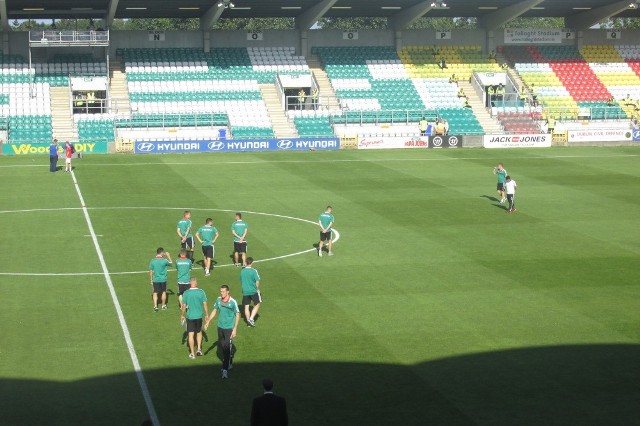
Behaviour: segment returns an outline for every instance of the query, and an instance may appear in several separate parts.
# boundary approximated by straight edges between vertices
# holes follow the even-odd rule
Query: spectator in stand
[[[427,131],[428,123],[425,117],[423,115],[418,125],[420,133],[421,136],[425,136]]]
[[[435,126],[431,123],[429,123],[426,130],[426,136],[433,136],[435,131]]]
[[[527,94],[525,87],[523,86],[521,86],[519,94],[519,98],[520,100],[521,106],[526,106]]]
[[[471,109],[472,108],[470,104],[469,103],[468,98],[465,98],[463,105],[463,108],[467,108]]]
[[[635,104],[631,97],[630,98],[630,94],[627,94],[626,98],[623,99],[623,104],[626,106],[635,106]]]
[[[445,125],[443,120],[438,120],[435,131],[436,135],[444,135],[445,133]]]
[[[547,126],[549,135],[550,134],[553,134],[556,124],[556,120],[554,116],[549,116],[546,121]]]
[[[443,69],[448,69],[446,62],[444,58],[440,58],[439,65],[440,68]]]
[[[449,131],[449,124],[447,120],[443,120],[444,124],[444,134],[447,135],[448,135]]]
[[[457,77],[454,72],[454,75],[453,73],[449,79],[449,83],[456,83],[458,82],[458,78]]]
[[[496,54],[495,50],[491,50],[488,55],[488,59],[492,60],[493,61],[497,60],[496,59]]]
[[[614,97],[612,96],[611,95],[607,101],[607,106],[612,107],[616,105],[616,102]]]
[[[487,91],[487,107],[491,107],[494,100],[495,100],[496,90],[495,86],[488,86]]]
[[[534,83],[532,83],[530,89],[532,104],[532,106],[537,107],[538,105],[538,99],[537,88]]]
[[[459,99],[460,98],[464,98],[466,99],[467,97],[462,87],[460,87],[457,95]]]
[[[496,89],[496,100],[501,101],[503,101],[506,92],[503,84],[501,82],[498,87]]]

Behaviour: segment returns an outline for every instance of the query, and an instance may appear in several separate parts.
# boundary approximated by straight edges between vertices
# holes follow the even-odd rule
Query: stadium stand
[[[319,56],[344,111],[342,117],[334,116],[333,121],[338,124],[362,124],[373,123],[381,124],[398,123],[404,115],[404,123],[415,132],[417,122],[424,116],[446,119],[449,123],[450,133],[461,134],[482,134],[483,130],[472,111],[462,108],[462,101],[456,96],[458,89],[456,83],[449,83],[449,73],[442,70],[436,71],[437,64],[421,64],[416,61],[433,61],[433,57],[428,59],[426,47],[413,46],[402,51],[399,56],[393,47],[368,46],[359,48],[339,47],[318,47],[311,50]],[[479,48],[462,49],[464,54],[453,48],[447,50],[443,53],[455,69],[459,69],[462,76],[470,76],[472,67],[478,64],[464,61],[466,60],[480,62]],[[484,63],[481,69],[495,69],[495,64]],[[388,131],[395,133],[399,130],[397,126]],[[380,127],[376,131],[384,132],[385,127]],[[356,134],[367,129],[357,129]]]
[[[278,73],[293,75],[310,72],[303,57],[293,55],[295,51],[292,47],[276,48],[219,48],[207,53],[197,49],[125,49],[120,51],[124,58],[133,119],[137,116],[165,123],[160,117],[152,118],[163,113],[176,114],[189,114],[203,112],[213,112],[226,115],[234,138],[267,138],[274,137],[266,106],[260,92],[259,83],[272,82]],[[117,126],[128,127],[126,121],[118,121]],[[187,126],[190,120],[181,121],[181,126]]]
[[[586,46],[583,50],[586,56],[573,46],[529,46],[525,47],[504,47],[505,58],[510,62],[530,89],[534,88],[547,115],[554,115],[560,118],[569,118],[588,117],[592,119],[619,118],[627,118],[626,114],[619,105],[608,106],[607,102],[614,94],[608,89],[610,80],[607,74],[624,68],[620,55],[601,46]],[[617,63],[590,62],[590,60],[600,61],[605,60],[616,60]]]
[[[499,122],[500,122],[506,132],[512,134],[534,134],[543,132],[534,118],[531,113],[519,112],[500,112],[496,115]]]

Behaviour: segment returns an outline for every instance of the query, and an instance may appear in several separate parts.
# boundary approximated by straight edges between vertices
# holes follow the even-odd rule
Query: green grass
[[[197,423],[247,424],[252,398],[260,394],[260,379],[269,376],[287,399],[292,425],[351,425],[355,424],[440,425],[640,424],[637,408],[640,397],[640,152],[637,147],[519,150],[420,150],[140,156],[92,156],[76,161],[76,175],[160,422],[165,425]],[[0,273],[0,290],[5,298],[0,314],[0,380],[2,424],[138,424],[148,416],[123,333],[70,175],[48,172],[45,158],[0,157],[0,178],[6,191],[0,194]],[[261,275],[265,299],[256,329],[239,326],[236,361],[229,380],[221,381],[213,327],[202,358],[188,360],[173,294],[168,312],[153,313],[146,269],[158,245],[177,255],[176,223],[185,207],[192,209],[196,228],[210,215],[221,232],[215,258],[220,266],[230,263],[232,212],[243,211],[250,228],[249,251],[258,260],[312,249],[318,238],[318,227],[305,222],[249,212],[261,212],[316,221],[327,204],[333,205],[340,239],[335,245],[336,256],[319,258],[312,252],[255,264]],[[492,166],[500,160],[518,183],[518,213],[507,215],[496,200]],[[221,283],[230,283],[234,297],[240,298],[238,268],[223,266],[206,279],[199,267],[194,271],[212,304]],[[5,273],[78,273],[93,275],[10,275]],[[175,273],[171,273],[168,287],[176,291]]]

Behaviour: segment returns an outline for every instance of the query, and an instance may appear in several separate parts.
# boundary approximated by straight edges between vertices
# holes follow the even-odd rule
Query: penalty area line
[[[98,257],[106,283],[108,287],[121,327],[135,372],[149,413],[150,419],[154,425],[159,426],[160,423],[137,356],[130,333],[115,291],[111,277],[94,229],[82,194],[73,169],[71,172],[73,183],[81,204],[83,213]]]

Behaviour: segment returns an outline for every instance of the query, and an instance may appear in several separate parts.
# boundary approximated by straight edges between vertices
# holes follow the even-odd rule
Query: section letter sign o
[[[350,30],[343,30],[343,39],[348,40],[356,40],[359,38],[358,35],[358,30],[356,29],[352,29]]]

